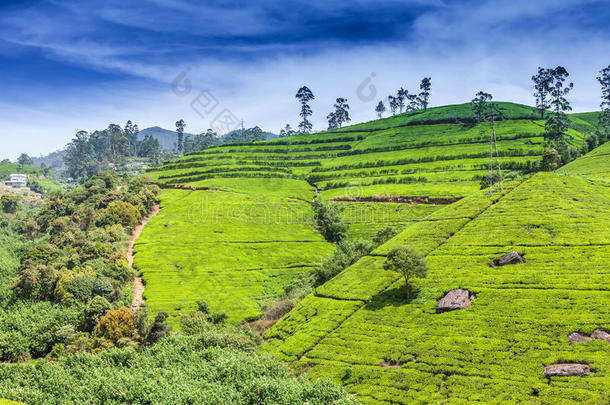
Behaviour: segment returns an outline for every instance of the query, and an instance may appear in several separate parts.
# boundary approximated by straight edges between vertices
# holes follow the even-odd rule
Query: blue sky
[[[180,0],[122,1],[113,0],[97,1],[0,1],[0,142],[0,157],[14,158],[21,152],[37,155],[61,148],[79,129],[92,130],[131,119],[142,127],[158,125],[169,129],[181,117],[187,122],[187,132],[201,132],[213,125],[218,113],[226,111],[249,126],[257,125],[276,132],[287,123],[298,124],[298,106],[293,94],[304,83],[315,92],[313,126],[323,130],[326,116],[336,96],[349,99],[353,122],[374,119],[374,104],[402,86],[415,91],[422,76],[433,77],[432,105],[466,102],[480,89],[493,93],[496,99],[532,104],[530,77],[538,66],[565,65],[576,86],[570,98],[576,111],[596,110],[599,103],[599,89],[594,77],[601,68],[610,64],[610,14],[606,1],[504,0],[472,1],[442,0],[272,1],[219,1],[191,2]]]

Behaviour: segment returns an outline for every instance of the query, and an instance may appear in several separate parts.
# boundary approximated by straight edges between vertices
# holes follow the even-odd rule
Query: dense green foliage
[[[9,263],[2,263],[2,285],[4,306],[0,312],[0,360],[16,361],[48,355],[59,356],[66,352],[103,350],[114,345],[122,346],[136,344],[147,335],[138,336],[130,315],[117,320],[118,327],[128,329],[122,336],[108,335],[106,326],[113,322],[110,314],[107,325],[101,321],[113,311],[125,311],[119,308],[132,302],[130,288],[134,273],[129,267],[124,253],[127,236],[139,219],[151,209],[156,199],[157,187],[146,185],[143,179],[125,180],[108,173],[92,178],[82,186],[64,194],[56,193],[49,196],[44,206],[36,211],[19,211],[5,219],[14,232],[22,234],[20,245],[5,254],[20,258],[18,266],[14,259]]]
[[[336,386],[325,381],[311,382],[303,378],[293,378],[279,362],[253,354],[257,342],[251,335],[235,329],[217,329],[201,318],[202,313],[192,313],[184,318],[183,332],[165,339],[149,349],[138,351],[128,348],[119,349],[114,348],[97,355],[83,353],[62,357],[58,361],[40,360],[28,363],[8,365],[0,365],[0,396],[23,401],[29,404],[52,404],[75,403],[98,404],[140,404],[144,403],[167,404],[312,404],[323,405],[330,404],[345,405],[357,403]]]
[[[95,131],[91,133],[84,131],[79,131],[67,146],[63,157],[67,174],[76,179],[85,180],[94,175],[111,168],[124,167],[129,157],[142,157],[149,158],[153,164],[160,163],[161,155],[159,143],[153,136],[146,135],[143,140],[138,140],[139,127],[128,120],[124,128],[114,124],[110,124],[107,129]]]
[[[346,236],[348,227],[343,221],[341,217],[341,212],[342,208],[338,203],[324,201],[317,197],[314,201],[313,206],[314,218],[321,233],[328,242],[339,242]]]

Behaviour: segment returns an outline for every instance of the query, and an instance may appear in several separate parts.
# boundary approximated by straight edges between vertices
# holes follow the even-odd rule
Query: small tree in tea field
[[[405,279],[407,300],[411,298],[409,280],[415,277],[422,278],[426,277],[427,267],[424,256],[414,249],[407,247],[398,247],[391,250],[387,256],[384,265],[383,264],[384,269],[394,271],[400,274]]]

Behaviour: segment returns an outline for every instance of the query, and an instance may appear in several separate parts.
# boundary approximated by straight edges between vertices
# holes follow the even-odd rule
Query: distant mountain
[[[239,138],[241,133],[241,129],[237,129],[220,136],[221,141],[224,142],[233,142],[236,140],[233,138]],[[263,133],[266,137],[266,140],[270,140],[279,138],[279,135],[267,131],[263,131]],[[248,129],[248,128],[244,131],[252,130],[252,128]]]
[[[158,140],[163,151],[173,151],[177,140],[177,132],[169,130],[156,126],[154,127],[150,127],[139,131],[138,140],[142,140],[148,133]],[[240,133],[241,130],[235,130],[220,137],[221,141],[224,142],[230,140],[233,135]],[[279,137],[278,135],[271,132],[262,131],[268,140],[275,139]],[[185,136],[196,136],[189,133],[185,133]]]
[[[44,163],[46,167],[53,169],[60,170],[64,168],[64,163],[63,158],[65,154],[65,150],[57,150],[59,151],[52,152],[45,156],[41,156],[37,157],[33,156],[31,157],[33,161],[34,165],[40,167]]]
[[[162,150],[167,151],[173,151],[175,147],[177,140],[177,132],[169,130],[156,126],[154,127],[150,127],[139,131],[138,136],[138,140],[143,140],[146,135],[151,135],[158,140]],[[189,133],[185,133],[185,136],[195,136]]]

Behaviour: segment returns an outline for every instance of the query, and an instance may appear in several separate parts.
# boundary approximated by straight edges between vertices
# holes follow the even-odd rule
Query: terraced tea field
[[[238,321],[259,316],[262,302],[281,293],[284,287],[301,272],[314,265],[323,256],[333,251],[333,245],[326,242],[311,224],[312,210],[304,198],[314,196],[308,183],[296,180],[266,179],[267,183],[251,184],[250,179],[234,180],[226,184],[228,190],[240,183],[239,188],[250,192],[187,190],[164,190],[160,195],[161,211],[145,228],[135,247],[135,267],[142,273],[146,286],[144,294],[149,311],[169,311],[171,321],[175,324],[179,313],[195,309],[197,299],[206,299],[214,311],[226,311],[230,321]]]
[[[505,191],[490,197],[480,189],[480,180],[487,172],[489,123],[474,123],[469,104],[435,108],[321,133],[246,144],[224,145],[184,157],[149,173],[164,188],[161,213],[153,219],[136,245],[136,267],[145,275],[147,304],[152,311],[169,310],[174,323],[179,314],[194,307],[196,299],[205,298],[215,310],[226,310],[232,322],[258,317],[263,301],[279,296],[284,286],[334,249],[313,227],[310,203],[316,194],[340,201],[351,236],[371,239],[380,229],[390,226],[403,232],[315,290],[267,332],[265,350],[313,378],[326,377],[344,385],[366,403],[447,403],[482,402],[603,403],[610,386],[609,344],[598,339],[580,344],[568,342],[568,334],[610,328],[610,247],[610,185],[605,183],[607,154],[605,146],[561,169],[558,174],[519,175],[536,171],[544,148],[544,123],[531,107],[501,102],[506,119],[495,125],[503,172],[516,171],[515,180],[505,181]],[[428,278],[414,281],[415,298],[406,301],[402,281],[382,266],[390,249],[403,244],[425,253],[429,266]],[[476,296],[469,309],[438,314],[434,310],[438,299],[453,288],[467,289]],[[547,365],[564,362],[586,363],[592,368],[588,377],[544,378],[541,370]],[[586,134],[595,130],[596,114],[573,114],[570,132],[575,146],[580,146]],[[501,267],[489,264],[511,250],[523,254],[526,263]]]
[[[576,160],[561,168],[558,172],[563,174],[583,176],[589,178],[610,181],[610,142],[607,142],[581,158]]]
[[[423,221],[410,226],[398,236],[316,290],[267,333],[267,350],[314,377],[328,377],[344,385],[367,403],[463,403],[468,402],[605,403],[610,385],[610,343],[597,339],[584,343],[570,343],[567,337],[572,332],[592,333],[595,328],[610,329],[610,233],[610,186],[605,183],[551,174],[539,174],[493,201],[482,195],[470,197],[448,207],[436,211]],[[415,282],[416,297],[408,302],[404,297],[403,283],[381,267],[390,248],[404,243],[426,253],[429,267],[428,277]],[[458,288],[468,289],[477,296],[468,309],[436,314],[434,305],[446,292]],[[592,371],[587,377],[542,377],[542,369],[547,365],[566,362],[587,363]],[[488,264],[513,249],[525,256],[525,263],[493,268]]]
[[[394,195],[410,197],[453,198],[470,195],[478,191],[481,179],[486,173],[489,161],[489,124],[474,122],[470,104],[432,108],[425,112],[407,113],[384,119],[327,132],[245,144],[221,145],[197,154],[190,155],[149,173],[162,184],[186,185],[197,187],[215,187],[219,179],[246,178],[291,178],[304,179],[321,191],[323,198],[363,198],[379,195]],[[544,121],[538,120],[536,109],[512,103],[499,103],[507,119],[496,124],[499,152],[505,172],[534,170],[544,149],[543,144]],[[593,130],[593,126],[582,118],[574,117],[571,132],[574,144],[580,146],[587,130]]]

